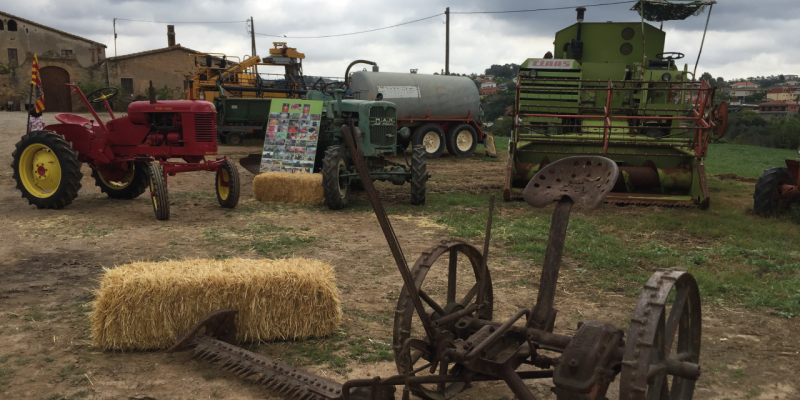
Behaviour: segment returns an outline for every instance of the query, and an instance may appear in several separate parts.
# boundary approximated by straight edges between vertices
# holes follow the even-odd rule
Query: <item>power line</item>
[[[635,3],[639,0],[633,0],[631,1],[622,1],[616,2],[595,4],[589,5],[567,6],[562,7],[546,8],[523,10],[495,11],[487,11],[465,12],[451,12],[451,14],[491,14],[514,13],[528,12],[545,11],[559,10],[568,9],[573,9],[579,7],[592,7],[613,5],[629,3]]]
[[[394,25],[385,27],[379,28],[363,31],[348,33],[317,36],[296,36],[274,35],[269,34],[255,33],[257,35],[271,37],[283,38],[300,39],[311,39],[322,38],[337,37],[353,35],[372,32],[388,29],[418,22],[441,16],[443,13],[438,14],[423,18]]]
[[[173,22],[167,21],[139,20],[129,19],[115,18],[116,20],[138,22],[162,23],[171,24],[219,24],[236,23],[247,22],[245,21],[171,21]]]

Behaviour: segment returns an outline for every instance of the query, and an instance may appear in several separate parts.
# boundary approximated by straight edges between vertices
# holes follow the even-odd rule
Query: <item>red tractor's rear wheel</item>
[[[238,204],[240,193],[239,173],[235,165],[229,160],[224,162],[216,172],[216,186],[215,184],[217,200],[222,207],[229,208],[233,208]]]
[[[148,165],[148,171],[150,190],[151,199],[155,215],[158,220],[168,220],[170,215],[168,192],[162,169],[158,164],[154,162]]]
[[[16,186],[22,193],[22,197],[27,199],[29,203],[41,209],[60,209],[70,204],[78,195],[81,184],[82,175],[77,154],[61,136],[49,131],[33,131],[25,134],[17,144],[12,156],[13,177],[16,182]]]
[[[140,195],[145,192],[149,184],[148,168],[148,164],[143,162],[129,163],[128,171],[108,171],[104,172],[97,169],[93,169],[92,176],[95,180],[95,184],[99,187],[102,193],[106,193],[110,198],[127,200],[136,198]]]

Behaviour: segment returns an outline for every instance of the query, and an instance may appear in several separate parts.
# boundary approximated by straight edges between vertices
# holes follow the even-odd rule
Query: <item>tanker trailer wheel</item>
[[[227,145],[236,146],[242,145],[243,143],[243,136],[241,133],[237,132],[232,132],[227,135],[225,140]]]
[[[753,197],[754,203],[754,212],[759,215],[765,216],[769,216],[781,213],[787,211],[791,202],[782,198],[780,190],[782,185],[795,185],[793,177],[787,168],[775,167],[767,170],[760,176],[756,185]]]
[[[116,180],[103,175],[103,172],[97,169],[93,169],[91,176],[95,179],[95,183],[100,189],[102,193],[106,193],[110,198],[127,200],[136,198],[146,191],[149,183],[148,164],[143,162],[128,162],[129,169],[123,173],[122,177]]]
[[[415,145],[412,150],[411,171],[411,180],[410,184],[411,188],[411,205],[424,205],[426,198],[426,186],[428,178],[426,158],[427,157],[426,152],[424,147],[419,145]]]
[[[701,339],[701,314],[699,290],[695,278],[687,272],[675,270],[659,270],[651,276],[644,289],[635,308],[627,336],[621,370],[619,399],[659,399],[692,400],[695,384],[700,375],[699,358]]]
[[[461,124],[450,128],[446,137],[446,143],[448,152],[452,155],[461,157],[471,155],[474,151],[477,145],[477,134],[473,127],[468,124]]]
[[[240,195],[240,181],[237,167],[229,160],[222,163],[216,174],[216,195],[218,202],[222,207],[229,208],[234,208],[238,203]]]
[[[16,186],[22,193],[22,197],[40,209],[60,209],[70,204],[78,195],[83,175],[80,170],[81,166],[77,154],[61,136],[49,131],[34,131],[26,133],[17,144],[12,154],[12,161],[13,177],[16,182]]]
[[[412,146],[421,145],[425,148],[428,159],[437,158],[443,153],[446,147],[444,133],[438,125],[434,124],[426,124],[416,129],[412,134],[411,141]]]
[[[477,294],[481,287],[480,281],[482,262],[482,256],[478,249],[460,240],[439,244],[422,253],[411,270],[417,288],[426,293],[421,298],[429,316],[435,320],[462,310],[478,301]],[[416,312],[408,290],[402,287],[395,312],[393,328],[393,344],[395,363],[399,374],[407,374],[433,361],[427,349],[422,349],[411,346],[408,352],[403,351],[403,346],[409,338],[427,341],[420,317]],[[410,384],[409,388],[412,393],[420,398],[432,400],[444,400],[452,398],[468,386],[463,382],[419,384]],[[492,320],[493,308],[493,292],[490,274],[487,269],[485,277],[486,283],[483,287],[485,305],[475,313],[475,317],[486,320]],[[460,376],[471,373],[460,364],[448,363],[440,363],[438,368],[432,375],[426,367],[411,376],[451,375]],[[455,321],[440,327],[456,334],[458,326]]]
[[[349,199],[351,188],[346,179],[340,178],[341,174],[348,171],[348,165],[346,152],[344,146],[331,146],[326,150],[322,168],[322,180],[324,203],[332,210],[338,210],[346,207]]]
[[[150,192],[154,212],[157,220],[168,220],[170,215],[168,193],[166,184],[162,169],[157,162],[149,163],[148,169]]]

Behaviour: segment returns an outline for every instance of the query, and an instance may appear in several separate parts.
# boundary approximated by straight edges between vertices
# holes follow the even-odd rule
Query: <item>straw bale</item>
[[[312,205],[320,205],[324,202],[321,174],[296,173],[282,172],[269,172],[260,174],[253,179],[253,190],[256,200],[267,202],[273,202],[294,203]]]
[[[91,315],[91,338],[94,346],[104,349],[135,350],[163,349],[172,345],[179,334],[184,334],[208,313],[226,307],[238,308],[239,312],[236,321],[239,342],[266,341],[280,339],[293,340],[330,334],[338,330],[342,315],[339,296],[331,265],[319,261],[297,258],[279,260],[249,259],[210,260],[203,259],[160,262],[138,262],[106,270],[99,288],[95,293],[94,309]]]

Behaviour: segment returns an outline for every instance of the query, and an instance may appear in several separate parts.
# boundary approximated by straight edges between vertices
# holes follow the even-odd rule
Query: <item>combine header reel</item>
[[[590,321],[579,323],[576,333],[571,336],[553,333],[557,313],[554,302],[570,211],[575,204],[588,209],[598,208],[614,185],[619,170],[615,163],[605,158],[588,156],[564,158],[540,170],[530,181],[523,193],[524,201],[535,207],[545,207],[556,201],[536,302],[532,308],[522,308],[504,322],[493,322],[493,292],[487,261],[494,203],[491,198],[483,252],[462,241],[445,242],[429,249],[409,268],[365,165],[362,153],[352,135],[354,126],[351,120],[342,130],[367,193],[404,281],[395,313],[393,347],[399,374],[392,377],[350,380],[342,385],[233,346],[235,310],[221,310],[211,314],[178,342],[170,351],[196,346],[195,353],[202,358],[221,362],[225,368],[244,377],[253,376],[257,383],[269,385],[283,395],[304,399],[394,399],[395,386],[403,386],[403,399],[409,399],[411,394],[425,399],[442,400],[452,398],[477,381],[504,381],[519,400],[536,399],[524,379],[552,379],[557,399],[605,399],[610,383],[620,376],[620,399],[688,400],[692,398],[695,384],[700,375],[699,358],[701,338],[700,297],[695,279],[684,271],[660,270],[649,279],[634,311],[627,334],[609,323]],[[431,271],[440,257],[448,260],[446,290],[426,281]],[[459,273],[459,257],[468,261],[467,274]]]

